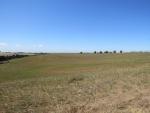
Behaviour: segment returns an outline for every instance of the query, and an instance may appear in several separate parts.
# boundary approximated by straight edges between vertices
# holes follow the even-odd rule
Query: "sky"
[[[110,51],[114,50],[133,51],[150,51],[150,0],[0,0],[0,51],[25,52],[76,52],[85,51],[85,52],[110,50]]]

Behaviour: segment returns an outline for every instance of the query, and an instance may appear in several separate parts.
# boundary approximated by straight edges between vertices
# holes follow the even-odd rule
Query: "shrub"
[[[121,55],[123,52],[121,49],[120,51]]]
[[[103,54],[103,52],[101,51],[98,53]]]
[[[115,49],[113,52],[115,55],[117,53]]]
[[[110,52],[106,51],[104,53],[108,54]]]
[[[6,56],[0,56],[0,61],[4,61],[8,59],[7,58]]]
[[[80,52],[80,54],[83,54],[83,52]]]

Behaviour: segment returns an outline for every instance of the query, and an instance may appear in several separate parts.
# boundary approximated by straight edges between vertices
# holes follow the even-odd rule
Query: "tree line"
[[[0,62],[4,61],[8,61],[12,59],[25,57],[29,55],[10,55],[8,56],[0,56]]]
[[[114,54],[119,53],[122,54],[123,52],[121,49],[118,53],[116,50],[112,51],[98,51],[100,52],[96,51],[92,52],[95,54],[106,54],[113,53]],[[85,52],[80,52],[80,54],[83,54]]]

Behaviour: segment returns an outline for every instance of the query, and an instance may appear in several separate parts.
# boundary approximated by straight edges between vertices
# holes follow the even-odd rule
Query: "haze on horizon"
[[[150,6],[150,0],[0,0],[0,51],[13,51],[36,52],[71,52],[90,51],[111,50],[136,51],[149,51],[150,49]]]

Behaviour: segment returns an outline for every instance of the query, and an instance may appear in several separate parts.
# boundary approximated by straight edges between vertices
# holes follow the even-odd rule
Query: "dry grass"
[[[93,55],[63,54],[51,54],[53,55],[41,56],[34,56],[21,59],[17,59],[12,61],[8,64],[4,64],[0,65],[0,113],[150,113],[150,54],[126,54],[118,55],[120,54],[112,55]]]

